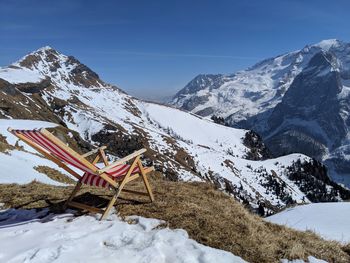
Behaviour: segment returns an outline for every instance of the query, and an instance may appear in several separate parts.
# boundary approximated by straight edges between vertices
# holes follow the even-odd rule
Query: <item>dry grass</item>
[[[230,197],[221,192],[214,189],[211,185],[203,183],[195,183],[173,182],[153,177],[150,182],[155,190],[156,201],[150,204],[145,196],[139,198],[128,194],[124,195],[118,202],[116,209],[122,217],[130,215],[137,215],[165,220],[170,228],[181,228],[186,230],[192,238],[203,244],[232,252],[250,262],[278,262],[282,258],[294,259],[299,258],[305,259],[310,255],[332,262],[350,262],[349,246],[343,247],[336,242],[325,241],[311,232],[299,232],[291,229],[266,222],[257,216],[251,214],[240,204]],[[0,185],[0,202],[4,202],[6,206],[18,208],[38,208],[49,207],[54,211],[58,211],[62,203],[71,191],[73,187],[55,187],[34,182],[27,185]],[[77,199],[85,202],[98,204],[102,206],[106,204],[106,193],[110,198],[111,194],[101,189],[92,189],[91,193],[87,193],[88,188],[83,188]],[[142,182],[135,182],[132,189],[143,190]]]
[[[5,137],[4,136],[0,134],[0,152],[4,153],[8,153],[8,151],[14,149],[14,147],[8,144]]]
[[[75,184],[75,181],[69,177],[57,170],[53,168],[46,166],[35,166],[34,169],[40,173],[42,173],[48,176],[49,178],[58,182],[69,184]]]

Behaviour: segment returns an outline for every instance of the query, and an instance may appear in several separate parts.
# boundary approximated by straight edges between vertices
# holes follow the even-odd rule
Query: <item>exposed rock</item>
[[[267,148],[259,135],[253,131],[248,131],[245,135],[245,136],[243,140],[244,145],[250,149],[250,151],[246,154],[246,158],[250,160],[263,160],[273,157],[270,153],[268,148]]]

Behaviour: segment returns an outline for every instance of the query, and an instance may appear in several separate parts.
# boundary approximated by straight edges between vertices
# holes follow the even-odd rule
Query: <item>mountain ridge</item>
[[[263,145],[259,142],[259,138],[244,130],[222,126],[211,121],[168,106],[147,102],[133,98],[118,88],[102,81],[85,66],[81,66],[79,60],[74,60],[49,48],[44,48],[25,57],[32,63],[16,64],[0,68],[0,78],[4,79],[0,88],[2,95],[0,109],[0,117],[6,119],[17,118],[47,120],[60,124],[79,135],[84,142],[96,147],[106,143],[112,156],[122,156],[143,147],[149,149],[145,156],[146,162],[155,166],[157,170],[162,171],[168,179],[190,181],[208,181],[247,204],[254,210],[260,202],[264,202],[268,211],[276,211],[294,202],[340,201],[350,195],[346,189],[329,182],[321,164],[302,154],[294,154],[272,159],[266,158]],[[312,175],[312,169],[321,170],[319,178]],[[310,166],[315,168],[304,169]]]
[[[182,109],[187,110],[205,117],[223,118],[230,126],[248,129],[252,129],[260,134],[276,156],[294,152],[296,150],[309,155],[327,163],[331,170],[333,178],[343,183],[350,185],[350,176],[346,176],[350,171],[346,166],[348,148],[349,112],[348,104],[350,100],[348,89],[350,73],[350,44],[336,39],[322,41],[313,45],[306,45],[304,48],[261,61],[249,68],[226,76],[224,83],[215,90],[209,90],[208,86],[203,86],[197,92],[187,93],[178,93],[174,98],[171,104]],[[332,113],[325,113],[323,120],[316,111],[310,109],[313,115],[308,117],[301,112],[306,112],[300,107],[295,109],[301,111],[294,114],[290,111],[289,120],[286,114],[286,108],[282,115],[281,108],[281,103],[286,106],[288,99],[297,106],[300,101],[307,99],[320,109],[326,105],[332,107],[327,101],[317,96],[318,88],[323,85],[324,95],[333,97],[333,103],[338,104],[338,109],[334,109]],[[282,147],[289,140],[276,138],[277,130],[285,129],[276,125],[281,123],[281,119],[285,121],[287,126],[292,124],[299,129],[289,130],[289,139],[294,140],[290,147]],[[307,71],[314,71],[314,75],[308,77],[308,85],[304,85],[304,90],[290,97],[291,92],[302,85],[301,76],[307,77]],[[327,123],[327,117],[330,121],[337,120],[337,132],[331,133],[331,128]],[[337,93],[327,93],[323,83],[335,86]],[[327,82],[328,73],[337,75],[332,80]],[[328,134],[327,139],[319,139],[321,134]],[[312,120],[314,124],[312,134],[306,131],[312,127]],[[312,152],[306,150],[314,147],[319,149]],[[329,65],[321,70],[320,65]],[[336,148],[346,146],[343,151]],[[308,90],[315,90],[306,96]],[[297,118],[298,113],[303,118]],[[317,97],[319,102],[314,103]],[[191,88],[196,91],[196,86]],[[303,106],[307,107],[307,103]]]

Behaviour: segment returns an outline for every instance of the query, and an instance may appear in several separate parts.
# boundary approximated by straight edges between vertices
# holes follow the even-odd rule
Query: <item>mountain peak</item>
[[[93,71],[74,57],[65,55],[59,52],[50,46],[44,46],[28,54],[8,67],[19,70],[24,69],[27,73],[29,71],[38,75],[48,77],[49,75],[52,81],[67,81],[74,84],[86,87],[99,87],[104,83],[99,78],[98,74]]]
[[[41,62],[52,62],[65,61],[67,57],[49,46],[44,46],[26,55],[14,64],[14,65],[24,67],[31,69],[37,68],[38,64]]]
[[[344,43],[343,42],[337,39],[325,39],[327,40],[323,40],[316,44],[314,46],[318,47],[325,51],[327,51],[331,48],[335,48],[340,46]]]
[[[33,52],[31,53],[36,53],[42,51],[55,50],[55,49],[50,46],[46,45],[47,46],[44,46],[40,48]]]

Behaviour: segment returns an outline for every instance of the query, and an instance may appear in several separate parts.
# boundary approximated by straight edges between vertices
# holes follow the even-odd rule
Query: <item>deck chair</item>
[[[25,130],[18,130],[9,128],[8,131],[32,147],[47,158],[52,161],[78,179],[78,181],[73,191],[65,203],[64,210],[69,206],[89,211],[95,213],[102,213],[100,220],[105,219],[122,191],[137,194],[149,196],[151,203],[155,200],[149,183],[147,178],[147,174],[155,169],[152,167],[144,167],[140,159],[142,154],[147,150],[142,149],[112,163],[109,163],[104,151],[106,147],[100,147],[82,155],[76,152],[56,137],[51,133],[45,129]],[[74,197],[78,192],[83,184],[87,185],[107,188],[111,189],[114,193],[106,208],[102,209],[95,207],[72,201]],[[124,188],[127,183],[139,178],[140,176],[148,193],[129,190]],[[102,157],[105,167],[99,168],[95,165]],[[96,155],[93,161],[89,162],[85,157]],[[81,171],[82,175],[72,169],[73,167]]]

